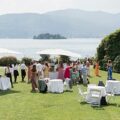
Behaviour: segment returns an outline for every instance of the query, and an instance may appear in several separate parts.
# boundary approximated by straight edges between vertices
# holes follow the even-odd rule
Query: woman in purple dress
[[[64,70],[63,63],[60,63],[57,69],[58,69],[58,79],[60,79],[64,80]]]

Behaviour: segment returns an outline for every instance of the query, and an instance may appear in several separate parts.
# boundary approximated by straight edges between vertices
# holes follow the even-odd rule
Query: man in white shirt
[[[42,66],[41,61],[39,61],[36,66],[37,71],[38,75],[38,80],[42,78],[43,78],[43,64]]]
[[[22,82],[24,82],[24,79],[26,75],[26,66],[24,62],[20,65],[21,71]]]

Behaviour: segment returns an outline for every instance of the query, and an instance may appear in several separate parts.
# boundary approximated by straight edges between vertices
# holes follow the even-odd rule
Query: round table
[[[101,92],[101,105],[106,105],[107,104],[106,99],[106,91],[105,87],[101,86],[92,85],[88,85],[87,90],[87,94],[88,92],[87,97],[88,98],[86,98],[89,103],[93,102],[95,100],[93,99],[92,99],[90,95],[90,91],[94,89],[95,90],[100,90]]]
[[[113,90],[114,88],[114,94],[120,94],[120,81],[108,80],[106,82],[106,91],[107,93],[111,93]]]
[[[4,90],[11,89],[11,87],[10,78],[6,77],[0,77],[0,90]]]
[[[58,93],[62,93],[63,91],[64,85],[63,84],[63,80],[59,79],[51,79],[53,80],[49,80],[48,85],[48,90],[49,92]]]

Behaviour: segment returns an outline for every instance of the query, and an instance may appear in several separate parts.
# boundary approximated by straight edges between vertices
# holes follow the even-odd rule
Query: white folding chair
[[[70,88],[70,84],[69,86],[70,79],[68,78],[66,78],[64,82],[64,91],[68,90],[69,92]]]
[[[115,87],[113,88],[111,93],[107,93],[106,96],[107,102],[110,103],[110,101],[114,100],[115,102],[115,92],[116,88]],[[118,105],[117,104],[117,106],[118,106]]]
[[[95,89],[91,89],[89,94],[90,96],[91,102],[90,100],[91,106],[99,106],[100,108],[101,103],[101,99],[102,95],[101,94],[101,90]]]
[[[68,84],[65,80],[64,82],[64,91],[69,90],[70,89]]]
[[[78,89],[78,94],[80,99],[78,100],[81,102],[87,102],[88,104],[87,99],[87,95],[88,93],[87,92],[83,92],[82,87],[81,89],[80,85],[77,85]]]

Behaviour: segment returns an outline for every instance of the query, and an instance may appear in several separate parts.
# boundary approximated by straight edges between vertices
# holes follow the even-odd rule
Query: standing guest
[[[65,82],[68,84],[70,89],[72,88],[72,80],[69,78],[71,78],[71,74],[70,70],[71,68],[70,63],[67,63],[67,66],[64,73]]]
[[[56,72],[54,71],[55,69],[55,64],[53,60],[52,59],[50,64],[51,68],[51,72],[52,71]]]
[[[48,64],[49,63],[45,63],[45,65],[43,69],[44,71],[44,78],[49,78],[49,72],[50,68]]]
[[[110,60],[108,60],[107,66],[108,74],[108,78],[106,79],[111,80],[112,80],[112,61]]]
[[[32,61],[33,65],[36,65],[37,67],[37,61],[33,60],[35,61]],[[36,69],[37,69],[37,68],[36,67]]]
[[[77,68],[77,63],[74,61],[73,60],[72,67],[73,68]]]
[[[37,74],[36,65],[33,65],[31,72],[31,78],[32,88],[32,92],[36,92],[37,85],[36,82]]]
[[[95,75],[98,76],[99,76],[99,61],[96,61],[95,66]]]
[[[61,62],[58,67],[57,69],[58,71],[58,79],[60,79],[64,80],[64,70],[63,63]]]
[[[87,72],[87,76],[90,77],[90,63],[88,59],[86,63]]]
[[[70,63],[67,63],[67,66],[64,73],[64,78],[71,78],[70,68],[71,69]]]
[[[81,62],[78,62],[77,65],[77,67],[76,67],[79,72],[80,83],[83,83],[82,78],[82,71],[81,73],[83,65]]]
[[[39,61],[36,66],[38,76],[38,80],[42,78],[43,78],[43,64],[42,66],[41,61]]]
[[[63,64],[64,70],[65,70],[67,66],[67,63],[65,63]]]
[[[84,62],[82,69],[82,71],[83,83],[85,85],[87,85],[88,81],[87,80],[87,68]]]
[[[27,73],[28,71],[28,83],[32,82],[31,81],[31,75],[32,63],[29,63],[27,67],[28,69]]]
[[[11,65],[7,65],[7,67],[5,69],[5,73],[6,77],[9,77],[10,79],[11,85],[13,89],[12,75],[12,71],[13,73]]]
[[[26,66],[24,62],[23,62],[20,67],[21,68],[21,72],[22,82],[24,82],[24,79],[26,75]]]
[[[79,82],[79,71],[75,68],[77,67],[73,67],[71,70],[71,79],[73,84],[75,84]]]
[[[56,63],[54,67],[54,72],[58,71],[58,66],[60,66]]]
[[[19,75],[18,69],[18,65],[15,63],[13,68],[14,72],[13,70],[14,78],[14,83],[17,83],[17,78]]]

